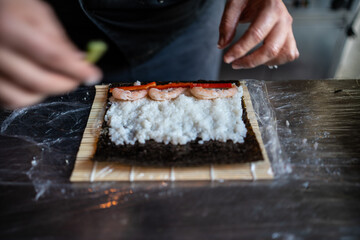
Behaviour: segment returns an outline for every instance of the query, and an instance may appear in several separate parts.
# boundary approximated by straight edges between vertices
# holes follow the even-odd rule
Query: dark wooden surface
[[[86,183],[72,184],[68,182],[76,153],[86,121],[94,89],[83,88],[74,93],[62,97],[49,99],[45,105],[15,114],[0,112],[1,127],[0,144],[0,186],[1,212],[0,239],[190,239],[360,239],[360,82],[355,80],[329,80],[324,81],[293,81],[267,82],[268,96],[276,114],[279,138],[288,164],[293,169],[291,173],[279,176],[273,181],[242,182],[238,181],[213,182],[153,183]],[[63,127],[58,121],[66,123]]]

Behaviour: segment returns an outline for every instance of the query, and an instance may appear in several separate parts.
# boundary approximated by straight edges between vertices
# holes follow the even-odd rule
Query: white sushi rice
[[[212,100],[200,100],[188,94],[182,94],[176,99],[169,101],[155,101],[148,98],[144,98],[136,101],[120,101],[110,98],[111,106],[107,112],[105,119],[109,126],[109,134],[112,142],[118,145],[127,144],[134,144],[135,142],[144,143],[148,140],[152,139],[159,143],[172,144],[185,144],[198,138],[201,145],[204,141],[215,140],[225,142],[230,139],[235,143],[243,143],[247,131],[244,123],[242,120],[242,101],[243,91],[242,87],[238,87],[238,93],[232,97]]]

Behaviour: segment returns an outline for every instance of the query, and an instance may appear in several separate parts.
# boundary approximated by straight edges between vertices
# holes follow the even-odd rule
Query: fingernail
[[[86,81],[84,83],[85,86],[92,86],[100,83],[102,78],[102,74],[100,73],[96,73],[98,74],[93,75],[86,79]]]
[[[233,63],[232,68],[235,70],[243,69],[243,67],[239,65],[234,65]]]
[[[235,57],[231,56],[227,56],[229,57],[225,57],[225,62],[229,64],[235,60]]]

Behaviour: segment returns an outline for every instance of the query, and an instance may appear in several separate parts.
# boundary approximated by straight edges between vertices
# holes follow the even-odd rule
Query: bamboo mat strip
[[[191,181],[206,180],[210,181],[219,180],[246,180],[269,179],[273,178],[271,167],[261,136],[255,114],[252,105],[250,95],[247,88],[242,81],[244,92],[244,99],[249,119],[261,148],[264,160],[253,163],[218,165],[210,165],[198,167],[147,167],[133,166],[110,162],[93,162],[91,158],[95,152],[100,128],[103,120],[108,89],[108,85],[102,85],[96,86],[96,94],[85,131],[84,132],[72,175],[70,179],[73,182],[117,181]]]

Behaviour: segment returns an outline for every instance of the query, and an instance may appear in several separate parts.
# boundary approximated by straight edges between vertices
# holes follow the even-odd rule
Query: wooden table
[[[281,176],[272,181],[178,182],[136,183],[69,183],[69,178],[90,108],[94,89],[84,88],[65,96],[52,98],[40,107],[24,112],[19,112],[15,119],[10,116],[11,112],[1,112],[0,159],[0,197],[1,201],[0,222],[0,239],[24,238],[53,239],[225,239],[360,239],[360,80],[316,80],[310,81],[286,81],[266,83],[270,101],[276,114],[279,138],[292,170],[290,174]],[[32,136],[27,138],[14,136],[14,134]]]

